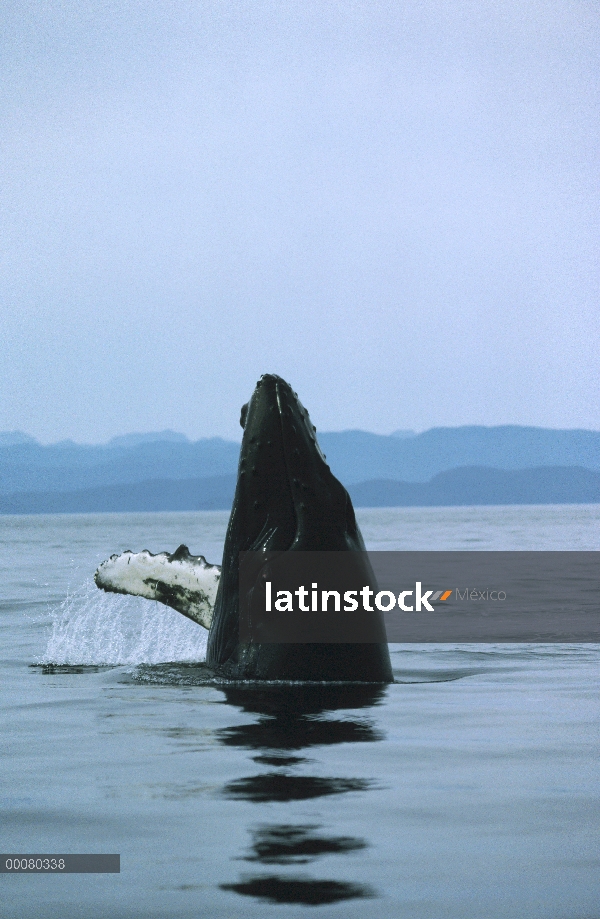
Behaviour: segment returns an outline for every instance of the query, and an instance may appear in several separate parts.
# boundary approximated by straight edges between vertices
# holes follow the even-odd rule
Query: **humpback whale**
[[[236,490],[224,546],[221,570],[208,564],[202,556],[191,556],[184,545],[173,554],[129,553],[113,556],[98,568],[94,580],[104,590],[138,594],[163,602],[209,629],[206,663],[230,679],[383,682],[393,681],[387,642],[383,639],[366,642],[263,643],[240,639],[240,553],[254,553],[245,557],[253,567],[251,575],[257,582],[273,553],[349,551],[364,583],[374,580],[350,497],[330,469],[320,449],[310,417],[291,387],[279,376],[268,374],[260,378],[249,402],[242,407],[240,422],[244,430],[240,455]],[[385,635],[380,612],[373,610],[374,634]]]

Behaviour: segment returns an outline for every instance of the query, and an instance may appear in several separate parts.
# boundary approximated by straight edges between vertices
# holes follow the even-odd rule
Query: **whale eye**
[[[242,406],[241,411],[240,420],[240,424],[242,428],[245,428],[245,426],[248,410],[248,403],[247,403]]]

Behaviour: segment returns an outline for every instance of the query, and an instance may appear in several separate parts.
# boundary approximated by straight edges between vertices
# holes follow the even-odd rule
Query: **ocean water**
[[[211,561],[219,561],[228,515],[220,512],[162,514],[0,517],[0,591],[2,748],[0,794],[0,851],[7,853],[121,853],[121,874],[0,875],[0,915],[15,919],[180,919],[250,917],[380,917],[404,919],[592,919],[600,917],[600,826],[599,647],[595,645],[391,645],[396,683],[386,687],[231,684],[210,682],[201,663],[205,648],[204,630],[174,612],[142,599],[100,594],[91,581],[96,565],[111,554],[129,549],[172,550],[182,542]],[[600,549],[600,506],[367,509],[357,513],[369,549]]]

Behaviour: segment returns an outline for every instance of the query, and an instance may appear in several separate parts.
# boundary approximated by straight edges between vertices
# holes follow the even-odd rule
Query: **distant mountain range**
[[[319,442],[335,475],[347,486],[357,506],[396,506],[466,504],[563,503],[600,502],[600,432],[503,426],[492,428],[481,427],[435,428],[418,435],[406,430],[387,436],[358,431],[319,434]],[[0,434],[0,513],[30,513],[215,509],[231,507],[240,444],[216,438],[190,442],[184,435],[168,431],[151,434],[133,434],[117,437],[104,446],[81,446],[68,441],[44,447],[26,434],[15,432]]]
[[[349,489],[355,507],[432,506],[495,504],[600,503],[600,473],[578,467],[546,467],[513,471],[498,470],[487,467],[464,467],[440,473],[427,483],[412,483],[383,480],[368,481],[351,485]],[[21,492],[0,496],[0,514],[131,512],[164,511],[229,510],[233,499],[237,476],[233,474],[201,479],[167,479],[105,486],[61,492]]]
[[[70,491],[40,492],[21,492],[0,496],[0,514],[73,513],[226,510],[231,508],[237,476],[232,474],[201,479],[162,479],[133,483],[101,486]]]
[[[426,483],[412,483],[383,480],[369,481],[350,486],[350,494],[356,507],[493,505],[527,504],[600,503],[600,473],[579,467],[542,467],[509,471],[484,467],[462,467],[440,473]]]
[[[214,438],[196,442],[165,440],[110,444],[103,446],[82,446],[67,442],[49,446],[25,443],[0,448],[0,494],[23,491],[69,491],[111,485],[137,483],[154,479],[179,479],[202,478],[236,473],[240,446],[236,443]]]

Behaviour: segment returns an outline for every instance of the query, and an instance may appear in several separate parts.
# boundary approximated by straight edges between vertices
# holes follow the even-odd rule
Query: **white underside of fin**
[[[114,555],[100,565],[94,577],[97,586],[105,591],[138,596],[157,601],[173,608],[205,628],[210,629],[221,571],[220,566],[208,564],[203,556],[192,556],[183,545],[174,554],[160,553],[155,555],[145,550],[139,553],[127,551],[119,555]]]

